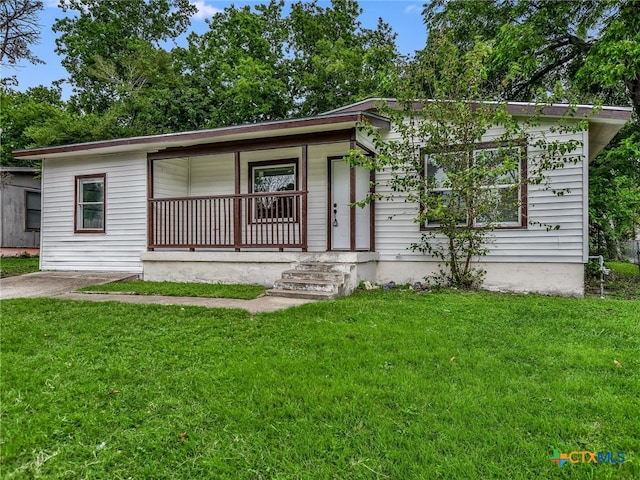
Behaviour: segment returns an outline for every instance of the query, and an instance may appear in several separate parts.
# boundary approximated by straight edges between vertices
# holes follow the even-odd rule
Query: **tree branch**
[[[560,66],[565,64],[582,52],[574,50],[568,53],[568,54],[549,64],[537,72],[527,80],[515,86],[512,91],[512,95],[517,96],[522,93],[528,88],[537,83],[549,73]]]

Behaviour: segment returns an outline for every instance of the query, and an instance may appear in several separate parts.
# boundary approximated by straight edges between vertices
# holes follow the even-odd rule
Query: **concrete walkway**
[[[225,308],[238,308],[247,310],[252,314],[279,310],[315,301],[313,300],[263,296],[252,300],[226,299],[220,298],[185,297],[91,293],[80,293],[74,291],[80,288],[91,285],[95,285],[124,280],[137,275],[129,273],[95,272],[52,272],[43,271],[34,273],[0,279],[0,299],[36,297],[51,297],[65,299],[102,302],[113,301],[141,304],[184,305]]]
[[[264,312],[268,312],[285,309],[290,307],[312,302],[316,300],[298,299],[279,297],[263,296],[250,300],[220,298],[186,297],[146,295],[109,294],[93,293],[69,293],[55,297],[64,299],[103,302],[114,301],[139,304],[181,305],[190,306],[196,306],[220,308],[237,308],[246,310],[253,314]]]
[[[96,272],[62,272],[42,271],[18,276],[7,277],[0,279],[0,299],[35,297],[49,297],[68,293],[80,288],[92,285],[102,284],[126,279],[137,275],[130,273]]]

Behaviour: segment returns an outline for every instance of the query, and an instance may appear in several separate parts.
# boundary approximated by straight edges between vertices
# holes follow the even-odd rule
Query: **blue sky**
[[[424,47],[426,37],[426,33],[421,14],[423,1],[399,0],[360,0],[359,4],[363,11],[360,20],[364,27],[374,28],[379,17],[391,25],[397,36],[397,44],[401,54],[411,54],[415,51]],[[2,77],[15,75],[19,82],[18,89],[23,91],[30,87],[41,85],[49,86],[52,82],[66,77],[67,73],[60,63],[60,58],[54,53],[56,36],[51,29],[55,19],[63,16],[63,12],[57,7],[58,0],[44,0],[45,9],[40,16],[40,24],[42,25],[41,42],[32,48],[35,55],[44,61],[44,65],[34,65],[24,62],[13,68],[3,67]],[[205,20],[233,3],[237,6],[262,3],[259,1],[197,0],[190,1],[198,7],[198,13],[192,18],[191,29],[197,32],[207,31]],[[63,94],[66,98],[71,93],[68,85],[63,88]],[[330,1],[322,0],[318,3],[322,6],[330,6]]]

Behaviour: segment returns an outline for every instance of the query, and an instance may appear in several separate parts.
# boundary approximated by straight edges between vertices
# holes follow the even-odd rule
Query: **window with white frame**
[[[474,209],[477,213],[473,221],[474,226],[492,222],[499,228],[520,227],[526,225],[526,201],[523,201],[523,191],[526,187],[525,179],[526,173],[526,149],[522,146],[511,146],[507,147],[491,144],[484,144],[473,150],[466,152],[454,151],[435,154],[425,154],[425,177],[428,194],[434,201],[428,202],[432,209],[447,209],[457,214],[459,225],[468,223],[466,200],[460,195],[452,195],[452,182],[459,180],[456,175],[469,175],[472,168],[475,178],[466,181],[475,182],[476,202]],[[440,226],[437,213],[431,213],[427,207],[425,228]]]
[[[267,194],[272,192],[276,195],[261,195],[255,198],[254,220],[277,219],[292,219],[296,217],[294,196],[280,194],[282,192],[297,191],[297,159],[262,162],[254,162],[249,165],[252,193]]]
[[[76,198],[75,229],[76,233],[105,233],[105,192],[106,174],[100,174],[98,175],[76,176]]]

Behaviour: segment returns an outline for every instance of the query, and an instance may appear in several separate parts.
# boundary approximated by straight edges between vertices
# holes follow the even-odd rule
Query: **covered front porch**
[[[375,249],[374,206],[354,207],[353,203],[365,196],[373,184],[373,172],[348,165],[343,159],[353,148],[374,155],[370,144],[356,128],[360,117],[340,116],[292,121],[283,136],[283,124],[240,127],[239,134],[220,131],[220,137],[205,143],[169,148],[148,153],[147,250],[141,254],[144,279],[187,282],[249,283],[276,287],[271,294],[300,286],[305,295],[324,294],[335,296],[351,292],[361,280],[375,280],[377,260]],[[380,121],[383,128],[387,122],[371,116],[370,121]]]
[[[373,173],[361,168],[350,167],[342,158],[352,149],[358,148],[373,154],[359,139],[355,126],[327,132],[312,132],[282,137],[234,140],[161,150],[147,154],[148,169],[147,242],[148,251],[225,252],[257,251],[270,252],[371,252],[375,250],[374,205],[357,208],[352,203],[363,198],[372,184]]]

